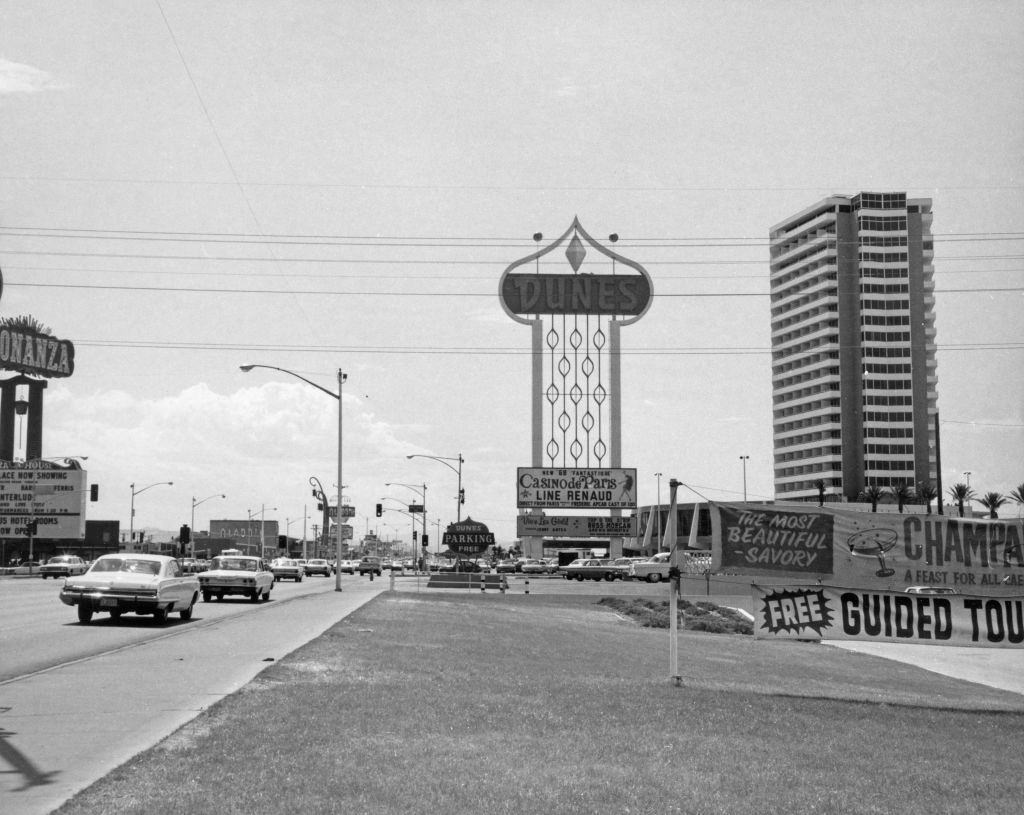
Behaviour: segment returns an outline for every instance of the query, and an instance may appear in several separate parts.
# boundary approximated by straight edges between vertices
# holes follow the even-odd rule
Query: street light
[[[265,504],[261,504],[260,512],[261,522],[260,551],[260,558],[264,559],[265,535],[265,510],[275,511],[279,508],[273,507],[267,508]],[[248,511],[248,520],[251,521],[256,513],[255,509]]]
[[[398,482],[386,482],[385,486],[402,486],[415,492],[421,496],[423,502],[421,507],[422,515],[422,534],[426,536],[426,525],[427,521],[426,514],[426,497],[427,485],[424,483],[421,487],[409,484]],[[414,547],[413,555],[416,562],[420,562]],[[415,522],[413,526],[415,530]]]
[[[211,499],[219,497],[223,499],[227,496],[223,494],[213,494],[198,501],[193,495],[192,500],[190,535],[190,557],[194,558],[195,554],[195,508],[199,505]]]
[[[412,459],[418,457],[427,458],[442,463],[450,469],[457,473],[458,479],[457,504],[457,522],[461,522],[461,506],[464,500],[462,486],[462,466],[464,459],[460,453],[455,457],[438,456],[423,454],[412,454],[406,455],[407,459]],[[456,460],[458,464],[457,468],[447,462]]]
[[[663,474],[660,472],[656,472],[655,475],[657,479],[657,493],[658,499],[656,512],[657,526],[656,524],[657,536],[657,540],[658,552],[662,551],[662,533],[660,516],[661,498],[661,478]]]
[[[743,498],[744,504],[747,500],[747,493],[746,470],[746,461],[750,458],[748,454],[739,456],[743,466]]]
[[[339,367],[337,371],[338,393],[336,394],[329,390],[292,371],[274,366],[256,364],[240,365],[242,372],[248,372],[257,367],[271,369],[291,375],[303,381],[330,396],[338,401],[337,475],[337,482],[339,486],[339,515],[336,525],[336,562],[340,564],[343,549],[342,536],[342,526],[340,514],[340,495],[343,483],[342,472],[343,468],[342,397],[342,387],[348,376]],[[335,591],[341,592],[341,570],[337,568],[335,576]]]
[[[134,483],[130,484],[131,492],[130,532],[129,537],[129,545],[132,546],[134,539],[134,514],[135,516],[134,502],[135,496],[156,486],[163,485],[173,485],[172,481],[166,482],[157,482],[137,490]]]

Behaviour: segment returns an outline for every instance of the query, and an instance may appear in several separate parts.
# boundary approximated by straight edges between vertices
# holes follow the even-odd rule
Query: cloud
[[[62,86],[55,82],[49,73],[27,65],[0,59],[0,95],[19,93],[34,93],[47,90],[58,89]]]

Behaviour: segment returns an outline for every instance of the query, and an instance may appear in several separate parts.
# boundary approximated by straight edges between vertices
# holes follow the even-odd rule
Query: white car
[[[235,555],[222,555],[212,559],[210,569],[197,575],[204,602],[210,602],[213,597],[221,601],[225,595],[242,595],[254,602],[268,599],[275,579],[272,571],[262,559],[253,556]]]
[[[178,612],[183,620],[191,619],[194,605],[199,595],[199,583],[195,577],[183,573],[177,560],[168,556],[143,554],[120,553],[100,556],[86,574],[68,577],[60,593],[60,600],[67,605],[77,606],[78,618],[82,624],[89,624],[95,612],[108,612],[115,621],[126,611],[144,615],[151,614],[157,622],[166,622],[169,612]]]
[[[87,571],[88,566],[81,557],[73,555],[59,555],[51,558],[38,569],[43,580],[49,577],[57,578],[83,574]]]

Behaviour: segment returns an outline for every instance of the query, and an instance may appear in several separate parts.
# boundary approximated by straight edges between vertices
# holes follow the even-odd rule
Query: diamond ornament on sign
[[[566,256],[574,272],[578,272],[587,253],[585,248],[577,235],[575,233],[566,250]]]

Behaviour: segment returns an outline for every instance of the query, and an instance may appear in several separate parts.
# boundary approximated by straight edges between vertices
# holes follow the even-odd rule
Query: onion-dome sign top
[[[633,322],[645,313],[651,304],[652,287],[651,278],[642,266],[616,253],[594,240],[580,225],[578,218],[574,218],[572,225],[562,236],[543,249],[510,265],[503,274],[498,288],[502,305],[510,316],[520,322],[528,323],[533,321],[516,315],[573,314],[606,315],[624,317],[623,324]],[[541,272],[542,258],[546,267],[558,261],[557,255],[548,256],[565,243],[564,255],[571,272]],[[600,265],[594,262],[603,259],[611,261]]]

